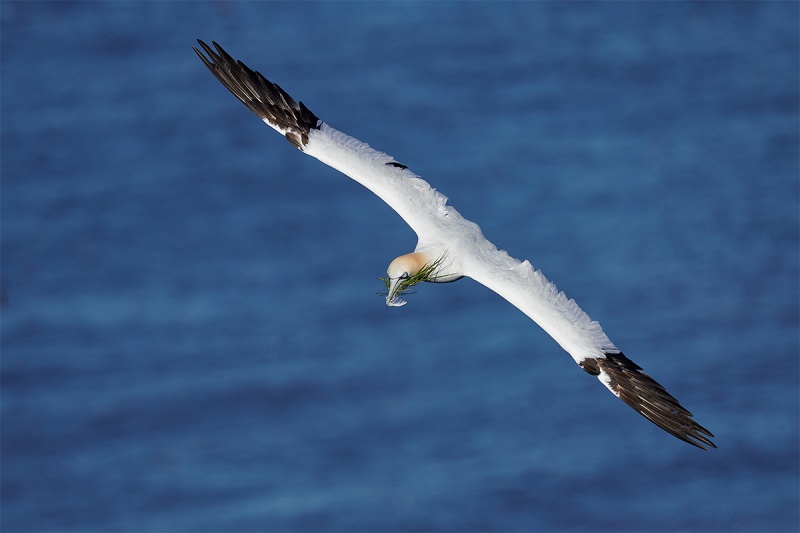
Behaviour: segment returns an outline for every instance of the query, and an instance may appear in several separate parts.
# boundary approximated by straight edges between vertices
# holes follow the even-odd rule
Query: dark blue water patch
[[[2,361],[2,513],[8,530],[587,530],[786,531],[797,527],[798,437],[798,58],[797,5],[789,3],[599,5],[582,11],[569,4],[374,5],[348,4],[108,4],[5,3],[2,12]],[[440,190],[498,246],[540,268],[600,323],[615,343],[681,400],[717,437],[719,451],[700,453],[653,427],[583,372],[546,334],[501,298],[468,279],[450,285],[422,286],[403,309],[385,309],[378,279],[393,258],[414,248],[415,236],[400,218],[368,191],[294,149],[266,127],[208,74],[189,48],[197,37],[214,41],[276,81],[332,125],[393,155]]]

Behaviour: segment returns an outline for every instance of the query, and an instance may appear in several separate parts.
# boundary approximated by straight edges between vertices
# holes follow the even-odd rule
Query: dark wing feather
[[[605,353],[605,358],[589,358],[579,364],[586,372],[596,376],[603,372],[610,380],[608,388],[623,401],[643,416],[664,430],[684,441],[702,449],[706,449],[702,444],[718,448],[709,438],[715,436],[694,420],[691,413],[679,404],[677,399],[668,393],[665,388],[642,371],[640,367],[621,353]]]
[[[318,129],[320,120],[302,102],[298,103],[278,85],[267,80],[258,72],[252,70],[240,61],[235,60],[216,43],[212,41],[216,51],[202,41],[197,41],[209,57],[204,56],[196,47],[192,47],[208,69],[222,84],[254,113],[282,131],[289,142],[301,150],[308,142],[309,129]]]

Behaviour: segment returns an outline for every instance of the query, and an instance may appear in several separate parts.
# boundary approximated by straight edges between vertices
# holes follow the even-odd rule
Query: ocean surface
[[[3,531],[160,532],[231,531],[798,531],[799,474],[798,101],[800,3],[794,2],[423,3],[31,2],[1,2],[1,403],[0,527]],[[420,287],[404,308],[385,309],[379,279],[394,256],[413,251],[416,236],[390,208],[358,184],[295,149],[250,113],[207,71],[191,49],[197,38],[212,41],[280,85],[332,126],[387,152],[435,186],[497,246],[539,268],[601,324],[612,341],[683,403],[716,437],[719,450],[699,451],[653,426],[584,373],[541,329],[497,295],[471,280]]]

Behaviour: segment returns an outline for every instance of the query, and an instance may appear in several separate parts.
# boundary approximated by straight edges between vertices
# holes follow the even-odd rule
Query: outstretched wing
[[[681,440],[703,449],[703,444],[716,448],[709,438],[714,435],[695,421],[690,413],[658,383],[618,350],[605,334],[597,321],[593,321],[573,300],[568,298],[538,270],[534,270],[528,261],[519,262],[503,251],[494,250],[478,256],[476,261],[465,262],[465,274],[498,293],[536,322],[561,345],[586,372],[597,377],[612,393],[653,423]]]
[[[678,438],[703,449],[703,444],[717,448],[709,439],[713,435],[693,420],[691,415],[662,387],[619,351],[606,336],[597,322],[591,320],[574,301],[570,300],[527,261],[521,262],[500,251],[484,238],[478,226],[466,220],[453,208],[446,205],[447,199],[427,183],[391,157],[329,126],[317,118],[302,102],[298,103],[279,86],[230,56],[214,41],[214,49],[197,40],[206,55],[193,48],[205,65],[225,87],[268,125],[283,135],[292,145],[352,178],[376,194],[398,213],[418,235],[421,241],[434,235],[449,246],[458,264],[457,271],[474,279],[501,295],[535,321],[561,345],[586,372],[597,377],[610,391],[652,422]]]
[[[302,102],[298,103],[279,86],[267,80],[258,72],[252,70],[240,61],[235,60],[216,43],[212,42],[216,51],[202,41],[197,41],[208,56],[193,48],[205,65],[224,86],[267,124],[280,133],[293,145],[305,153],[342,172],[375,193],[399,214],[421,239],[437,226],[437,214],[444,210],[447,199],[428,184],[390,156],[373,149],[366,144],[331,127],[317,118]]]

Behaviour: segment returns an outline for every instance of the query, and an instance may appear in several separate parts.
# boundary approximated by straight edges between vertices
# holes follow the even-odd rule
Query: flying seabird
[[[301,151],[340,171],[373,192],[397,212],[419,237],[414,252],[396,257],[387,268],[386,283],[386,306],[400,306],[406,303],[399,297],[419,282],[451,282],[467,276],[496,292],[538,324],[565,350],[585,372],[596,377],[608,390],[650,421],[677,438],[704,450],[704,445],[717,448],[710,438],[715,436],[694,420],[691,413],[611,342],[597,323],[526,260],[521,262],[499,249],[484,237],[478,225],[462,217],[456,209],[448,205],[445,197],[391,156],[373,149],[366,144],[335,129],[319,119],[302,102],[298,103],[279,86],[230,56],[215,42],[211,41],[215,49],[197,40],[206,55],[192,47],[205,65],[220,82],[255,114]]]

